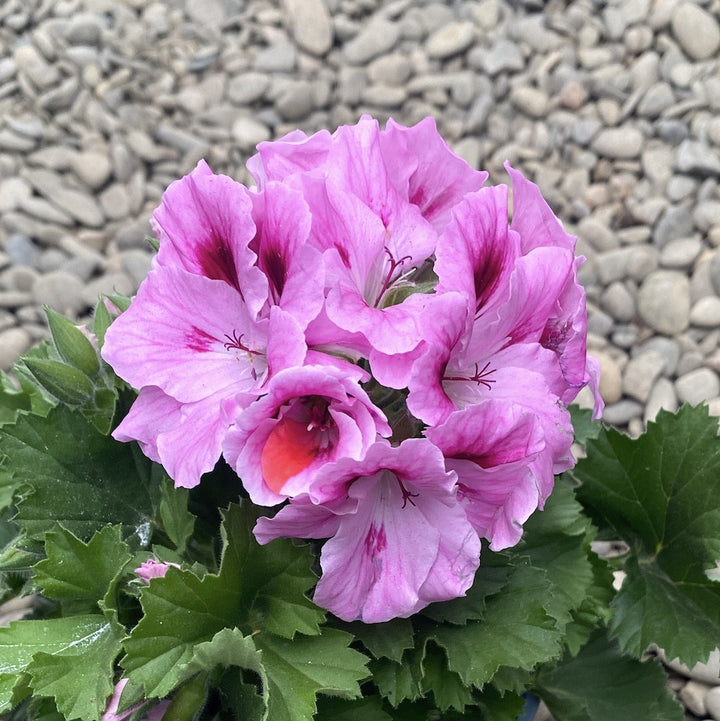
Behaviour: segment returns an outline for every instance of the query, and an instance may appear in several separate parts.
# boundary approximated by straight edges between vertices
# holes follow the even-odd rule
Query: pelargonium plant
[[[517,719],[529,694],[542,697],[558,721],[637,718],[682,719],[682,709],[665,690],[663,671],[645,652],[653,643],[688,664],[705,659],[720,639],[720,592],[711,570],[720,556],[720,455],[715,425],[703,407],[662,414],[638,440],[599,425],[598,365],[586,354],[586,307],[574,244],[533,183],[511,166],[512,212],[507,185],[492,186],[447,147],[430,118],[410,128],[364,117],[355,125],[308,136],[299,131],[260,146],[247,165],[256,185],[248,188],[202,163],[169,186],[152,218],[158,253],[135,298],[101,298],[88,329],[47,310],[52,339],[27,353],[2,380],[0,415],[0,565],[4,598],[37,593],[32,616],[0,630],[0,710],[10,719],[310,720]],[[618,540],[619,556],[601,558],[593,551],[595,539]],[[570,405],[586,385],[595,408],[583,411]],[[616,591],[612,571],[621,569],[626,579]]]

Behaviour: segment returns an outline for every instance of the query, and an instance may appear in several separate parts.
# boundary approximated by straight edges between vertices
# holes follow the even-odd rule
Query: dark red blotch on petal
[[[216,228],[211,228],[209,242],[200,245],[198,249],[198,261],[204,275],[211,279],[222,280],[232,286],[242,295],[239,283],[237,270],[233,253],[228,240],[225,234],[220,234]]]

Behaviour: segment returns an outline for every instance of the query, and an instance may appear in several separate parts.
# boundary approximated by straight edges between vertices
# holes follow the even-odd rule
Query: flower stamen
[[[475,382],[484,385],[488,390],[492,390],[492,385],[497,380],[486,377],[494,372],[494,369],[489,369],[490,362],[487,362],[480,371],[478,363],[474,363],[475,373],[471,376],[443,376],[441,380],[444,381],[464,381]]]
[[[412,256],[408,255],[404,256],[396,261],[386,246],[384,249],[388,256],[390,261],[390,266],[385,278],[384,282],[375,300],[373,307],[377,308],[379,305],[383,295],[391,284],[394,272],[406,262],[404,261],[412,260]]]
[[[417,493],[411,493],[406,489],[404,485],[396,475],[396,480],[401,490],[403,500],[402,509],[406,507],[408,502],[414,507],[416,506],[415,502],[411,499],[418,497],[420,495]]]
[[[237,335],[237,331],[233,329],[232,336],[225,334],[225,336],[228,340],[228,342],[224,343],[224,348],[227,350],[235,349],[244,351],[252,355],[265,355],[261,352],[247,347],[242,341],[244,334]]]

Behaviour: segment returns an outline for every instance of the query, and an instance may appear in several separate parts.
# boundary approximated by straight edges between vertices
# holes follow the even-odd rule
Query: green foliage
[[[118,577],[131,557],[127,549],[127,545],[121,540],[121,530],[119,526],[107,526],[100,531],[94,534],[90,541],[86,544],[64,528],[58,527],[45,533],[45,549],[47,557],[35,565],[35,580],[46,596],[60,600],[85,600],[96,604],[113,589]]]
[[[52,311],[47,312],[53,339],[30,351],[8,375],[0,374],[0,599],[39,590],[34,617],[0,629],[0,711],[14,721],[97,721],[119,677],[127,681],[120,707],[142,718],[144,702],[170,704],[166,717],[179,721],[238,719],[245,721],[516,721],[528,688],[542,696],[558,721],[645,718],[672,721],[683,718],[679,707],[665,691],[662,669],[639,659],[650,642],[689,664],[705,659],[720,635],[720,584],[708,573],[720,556],[720,438],[705,409],[684,408],[676,415],[664,413],[635,441],[592,420],[589,411],[572,410],[576,439],[588,456],[558,482],[544,509],[527,520],[523,537],[515,547],[494,553],[485,546],[475,581],[464,597],[431,605],[410,617],[372,625],[335,619],[310,601],[317,576],[319,546],[279,539],[261,547],[251,533],[258,516],[233,471],[223,461],[192,490],[175,488],[163,469],[145,458],[135,444],[119,444],[107,435],[135,393],[114,376],[85,332]],[[611,562],[628,574],[621,591],[613,591],[611,565],[591,551],[597,533],[627,542],[628,556]],[[91,327],[100,347],[115,312],[128,306],[120,296],[98,302]],[[145,585],[132,571],[150,556],[177,565]]]
[[[616,643],[609,641],[601,629],[595,632],[585,647],[574,658],[567,654],[556,667],[540,672],[537,678],[537,689],[557,721],[604,721],[611,718],[615,721],[634,721],[641,718],[657,721],[682,721],[684,714],[681,707],[666,690],[666,677],[660,666],[652,661],[642,662],[637,659],[622,654]]]
[[[720,636],[720,583],[709,578],[707,573],[720,557],[720,439],[717,435],[717,421],[709,419],[706,407],[684,407],[675,415],[662,411],[644,434],[634,440],[612,429],[603,431],[596,440],[588,442],[588,458],[579,463],[573,474],[581,484],[577,491],[578,497],[590,511],[600,527],[609,530],[627,542],[631,550],[624,567],[628,575],[612,606],[611,635],[618,640],[623,651],[639,656],[653,642],[664,648],[669,658],[678,658],[690,665],[707,658]]]
[[[143,545],[154,514],[152,499],[151,464],[134,445],[122,444],[102,435],[81,413],[59,405],[45,417],[28,414],[20,415],[15,423],[0,426],[0,447],[4,456],[2,467],[4,472],[9,473],[15,488],[26,488],[19,502],[16,523],[32,538],[41,540],[45,532],[59,523],[80,538],[87,538],[108,523],[122,524],[124,535],[136,534],[135,542]]]
[[[5,628],[0,628],[0,713],[13,705],[13,689],[25,680],[23,674],[29,675],[29,688],[38,696],[53,696],[60,712],[68,719],[80,718],[90,721],[97,719],[105,704],[105,698],[112,692],[113,662],[120,650],[122,628],[98,614],[92,614],[53,619],[18,621]]]

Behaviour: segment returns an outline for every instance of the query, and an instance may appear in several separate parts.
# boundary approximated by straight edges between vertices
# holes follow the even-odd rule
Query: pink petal
[[[450,290],[460,291],[469,297],[478,312],[497,294],[505,298],[511,273],[519,256],[519,238],[516,233],[509,231],[507,205],[507,186],[487,187],[467,196],[452,210],[451,218],[438,244],[434,269],[438,276],[438,293]]]
[[[275,180],[282,181],[295,174],[313,170],[322,166],[325,161],[331,140],[330,133],[324,129],[308,137],[303,131],[294,130],[278,140],[262,142],[257,146],[258,152],[247,161],[247,167],[261,189],[270,181]]]
[[[222,280],[235,288],[248,305],[252,314],[258,313],[267,296],[267,279],[255,265],[256,257],[248,246],[255,233],[255,225],[252,218],[250,200],[244,186],[226,176],[213,174],[205,162],[201,160],[190,174],[172,183],[164,193],[161,204],[153,214],[153,226],[161,242],[157,258],[160,265],[171,265],[208,278]]]
[[[173,267],[160,267],[150,272],[130,306],[108,329],[102,354],[118,375],[138,389],[146,385],[158,386],[167,394],[182,402],[195,402],[225,389],[228,396],[241,392],[253,392],[260,387],[267,373],[266,344],[266,321],[254,322],[239,294],[229,284],[189,273]]]
[[[408,177],[407,191],[396,185],[401,192],[407,192],[407,197],[436,228],[442,229],[449,219],[450,210],[457,205],[466,194],[478,190],[489,176],[486,172],[474,170],[451,150],[437,131],[435,119],[428,117],[411,127],[405,127],[390,119],[385,130],[381,135],[380,142],[389,174],[394,181]]]
[[[537,185],[526,179],[522,173],[514,169],[506,162],[505,167],[511,178],[513,187],[513,217],[511,225],[511,229],[517,232],[521,238],[522,252],[527,253],[538,247],[559,247],[574,253],[576,238],[565,232],[560,221],[552,211],[543,197]]]
[[[324,299],[324,271],[320,252],[307,244],[311,223],[311,216],[307,205],[300,192],[272,180],[264,188],[262,192],[250,194],[253,205],[253,218],[257,227],[257,232],[249,247],[257,254],[257,265],[267,277],[269,284],[269,302],[280,305],[286,310],[296,316],[303,327],[318,314]]]

